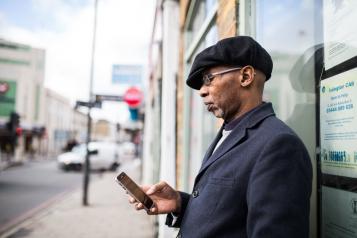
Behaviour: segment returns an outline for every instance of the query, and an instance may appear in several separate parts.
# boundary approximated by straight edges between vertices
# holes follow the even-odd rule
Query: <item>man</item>
[[[276,117],[271,104],[262,101],[264,84],[271,76],[273,64],[270,55],[252,38],[245,36],[240,36],[225,39],[199,53],[195,59],[187,81],[188,86],[199,91],[207,110],[213,113],[216,117],[224,119],[224,124],[204,157],[201,169],[196,177],[193,190],[191,194],[176,191],[164,181],[151,186],[143,186],[144,191],[154,200],[156,206],[147,213],[152,214],[167,214],[167,225],[180,228],[179,237],[208,237],[293,238],[306,238],[309,233],[309,206],[311,190],[312,172],[310,159],[303,143],[292,130]],[[135,204],[138,210],[142,209],[143,205],[130,198],[130,202]]]

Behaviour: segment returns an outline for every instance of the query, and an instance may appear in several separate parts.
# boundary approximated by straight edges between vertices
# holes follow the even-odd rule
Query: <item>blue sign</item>
[[[142,81],[142,77],[143,67],[140,65],[113,65],[112,72],[112,83],[115,84],[123,84],[132,86],[136,86],[141,85]]]
[[[129,106],[130,118],[132,121],[137,121],[138,119],[138,109],[136,108],[130,108]]]

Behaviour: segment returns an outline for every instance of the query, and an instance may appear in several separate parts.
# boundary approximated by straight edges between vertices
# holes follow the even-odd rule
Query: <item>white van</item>
[[[118,144],[114,142],[92,142],[89,144],[90,158],[90,166],[91,170],[116,170],[119,165],[120,165],[119,160],[120,148]],[[83,166],[85,160],[86,152],[86,144],[81,144],[74,147],[72,151],[61,154],[57,157],[58,164],[61,169],[66,170],[80,170]]]

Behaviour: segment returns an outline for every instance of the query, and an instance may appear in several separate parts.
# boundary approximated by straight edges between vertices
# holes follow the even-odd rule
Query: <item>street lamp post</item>
[[[97,13],[97,8],[98,0],[95,0],[94,13],[93,37],[92,45],[91,60],[90,76],[89,95],[89,102],[87,117],[87,136],[86,145],[87,151],[85,159],[84,172],[83,190],[83,194],[82,205],[87,206],[89,205],[88,200],[88,189],[90,177],[90,157],[89,144],[91,140],[92,119],[91,116],[91,109],[93,106],[91,102],[94,100],[93,97],[93,88],[94,66],[94,57],[95,51],[96,35]]]

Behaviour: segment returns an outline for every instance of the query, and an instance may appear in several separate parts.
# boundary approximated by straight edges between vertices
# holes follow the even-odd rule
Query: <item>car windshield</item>
[[[79,145],[74,147],[73,148],[71,152],[82,155],[85,155],[86,153],[86,145],[84,144]]]

